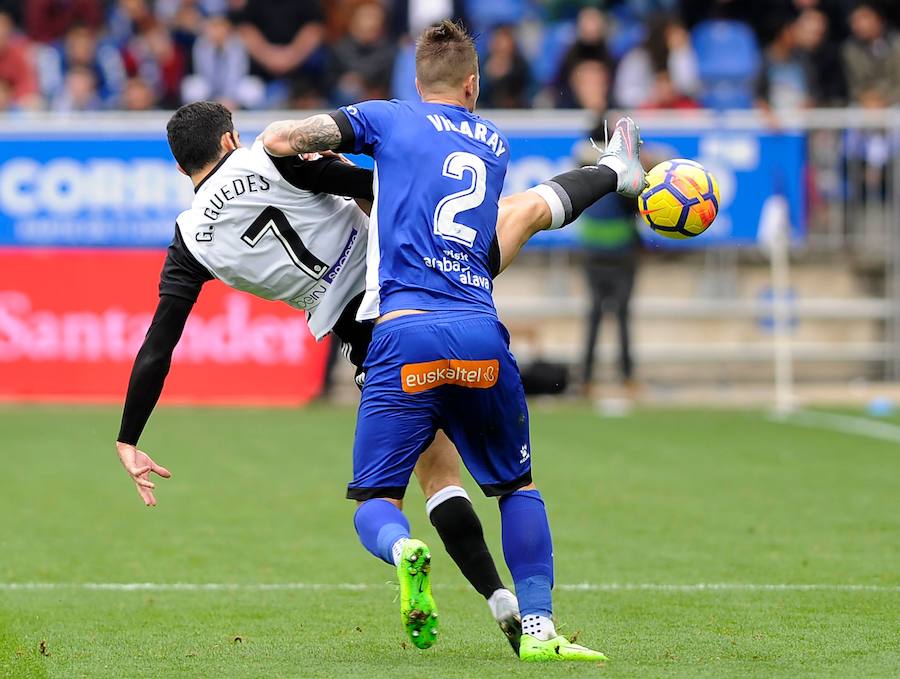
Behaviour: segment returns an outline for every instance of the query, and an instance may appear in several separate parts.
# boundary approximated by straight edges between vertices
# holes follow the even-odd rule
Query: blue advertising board
[[[161,130],[159,134],[92,132],[3,135],[0,139],[0,246],[162,247],[170,243],[177,214],[189,205],[192,195],[190,182],[176,170]],[[779,134],[732,131],[700,131],[688,133],[647,135],[643,153],[649,158],[687,157],[700,161],[719,179],[722,206],[717,220],[705,235],[687,243],[698,246],[756,242],[764,202],[775,193],[786,196],[794,238],[802,238],[805,216],[802,176],[805,159],[805,135],[794,133]],[[509,134],[511,159],[505,193],[520,191],[574,166],[573,153],[583,138],[564,130],[520,130]],[[578,243],[577,228],[539,234],[534,246],[570,246]],[[661,246],[675,246],[681,243],[656,237]]]

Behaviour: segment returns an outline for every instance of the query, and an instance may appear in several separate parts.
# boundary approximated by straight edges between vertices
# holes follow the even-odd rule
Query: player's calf
[[[503,496],[500,500],[504,554],[514,581],[520,609],[522,626],[521,644],[518,655],[524,661],[573,660],[601,661],[607,659],[603,654],[571,643],[557,633],[552,617],[553,556],[551,535],[543,499],[533,484]]]
[[[385,562],[396,567],[400,592],[401,622],[412,643],[419,648],[428,648],[437,640],[437,610],[431,591],[430,581],[431,555],[427,545],[410,537],[409,524],[405,516],[393,502],[387,499],[376,498],[364,501],[360,504],[354,517],[354,524],[361,542],[368,551]]]

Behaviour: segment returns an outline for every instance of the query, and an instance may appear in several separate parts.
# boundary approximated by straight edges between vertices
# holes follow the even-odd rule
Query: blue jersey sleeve
[[[394,128],[394,123],[397,117],[399,106],[398,101],[372,100],[353,105],[342,107],[338,109],[346,115],[352,129],[354,137],[354,152],[369,155],[373,155],[378,146],[386,142]]]

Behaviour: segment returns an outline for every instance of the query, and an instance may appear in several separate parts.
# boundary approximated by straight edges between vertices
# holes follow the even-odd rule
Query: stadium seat
[[[517,25],[525,15],[527,9],[525,0],[492,0],[488,3],[481,0],[466,0],[465,4],[468,19],[473,31],[477,33],[488,33],[493,27],[503,24]]]
[[[761,63],[761,58],[756,39],[750,27],[742,22],[730,20],[709,20],[699,24],[692,30],[692,39],[698,62],[703,89],[700,99],[704,106],[718,109],[751,107],[753,102],[753,84]]]
[[[610,11],[610,16],[613,22],[607,41],[607,45],[611,56],[618,62],[627,52],[636,47],[645,39],[647,31],[646,24],[626,6],[621,6]]]

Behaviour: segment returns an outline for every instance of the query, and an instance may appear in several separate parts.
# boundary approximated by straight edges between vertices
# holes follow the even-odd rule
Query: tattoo
[[[339,146],[341,139],[341,134],[337,125],[329,115],[319,114],[303,120],[286,122],[283,129],[279,130],[285,137],[292,150],[297,153],[304,153],[331,150]]]

